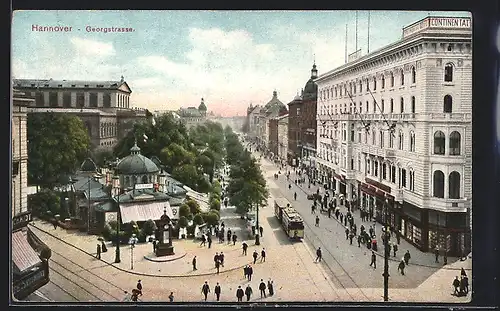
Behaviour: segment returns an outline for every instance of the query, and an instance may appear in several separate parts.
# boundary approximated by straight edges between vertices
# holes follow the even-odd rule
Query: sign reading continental
[[[464,29],[471,29],[471,18],[465,17],[427,17],[427,18],[403,28],[403,38],[416,33],[424,29],[435,28],[441,28]]]

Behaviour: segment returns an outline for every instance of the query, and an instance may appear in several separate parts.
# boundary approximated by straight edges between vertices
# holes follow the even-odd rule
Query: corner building
[[[430,251],[437,246],[448,251],[448,256],[455,256],[463,252],[467,254],[470,250],[472,182],[472,31],[470,18],[428,17],[403,29],[402,39],[378,50],[347,63],[318,77],[315,81],[318,86],[318,108],[317,137],[318,154],[316,160],[321,180],[346,198],[353,208],[366,210],[381,223],[387,221],[402,234],[405,239],[423,251]]]

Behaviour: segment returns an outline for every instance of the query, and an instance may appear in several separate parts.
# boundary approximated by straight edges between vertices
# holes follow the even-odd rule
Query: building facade
[[[278,156],[281,161],[286,161],[288,152],[288,114],[285,114],[285,115],[278,117]]]
[[[13,295],[15,299],[24,299],[39,288],[49,282],[49,267],[48,260],[50,256],[50,249],[31,231],[27,225],[32,219],[31,213],[28,209],[27,194],[27,163],[28,159],[27,136],[27,107],[31,105],[34,100],[25,96],[23,92],[13,91],[13,110],[11,127],[12,159],[11,207],[12,217],[12,269]]]
[[[269,124],[270,120],[279,116],[287,113],[287,109],[285,105],[278,99],[277,94],[277,90],[273,91],[273,96],[271,100],[259,110],[257,125],[257,141],[260,147],[268,153],[270,147],[269,142]]]
[[[289,108],[289,162],[293,165],[303,165],[312,169],[316,151],[316,132],[317,128],[316,124],[317,90],[317,86],[314,81],[317,77],[317,69],[315,64],[313,64],[310,77],[301,93],[301,96],[296,96],[293,101],[288,104]],[[309,171],[313,174],[313,169]]]
[[[64,113],[78,116],[84,122],[89,134],[92,148],[98,150],[111,150],[124,135],[133,127],[133,123],[146,117],[146,109],[131,108],[130,99],[131,89],[121,76],[121,81],[90,81],[22,79],[14,79],[14,86],[28,95],[35,99],[29,106],[29,112],[34,113],[49,112]]]
[[[268,129],[269,135],[269,149],[272,154],[276,157],[277,157],[278,153],[278,146],[279,148],[278,141],[278,117],[269,120],[269,131]]]
[[[318,84],[318,153],[316,159],[321,179],[338,193],[343,194],[353,207],[358,207],[367,211],[380,222],[386,221],[400,232],[404,238],[422,250],[427,251],[438,247],[449,250],[449,254],[467,253],[470,249],[470,225],[472,186],[472,35],[470,18],[428,17],[403,29],[403,36],[400,40],[324,74],[314,81]]]
[[[253,106],[252,104],[247,108],[248,128],[248,134],[251,140],[255,142],[257,142],[258,133],[259,127],[259,121],[260,111],[262,107],[258,106]]]
[[[182,121],[188,129],[199,124],[204,123],[207,119],[207,108],[204,102],[204,98],[201,98],[201,102],[198,108],[194,107],[180,108],[177,113],[180,117]]]

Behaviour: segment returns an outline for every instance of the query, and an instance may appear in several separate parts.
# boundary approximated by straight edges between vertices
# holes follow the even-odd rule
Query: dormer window
[[[90,86],[88,85],[84,85],[84,87],[88,88]]]
[[[63,87],[63,85],[61,84],[59,84],[58,87]]]
[[[76,87],[76,85],[74,84],[72,84],[71,87]]]
[[[37,85],[35,84],[31,84],[31,87],[35,87]]]
[[[97,85],[98,88],[100,88],[104,87],[104,85]]]
[[[44,87],[49,87],[49,84],[45,84]]]

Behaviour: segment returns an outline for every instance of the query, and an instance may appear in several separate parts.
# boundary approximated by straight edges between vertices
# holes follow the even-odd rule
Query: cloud
[[[110,56],[115,55],[115,50],[112,44],[88,39],[84,39],[76,37],[72,37],[70,41],[76,50],[76,52],[86,56]]]

